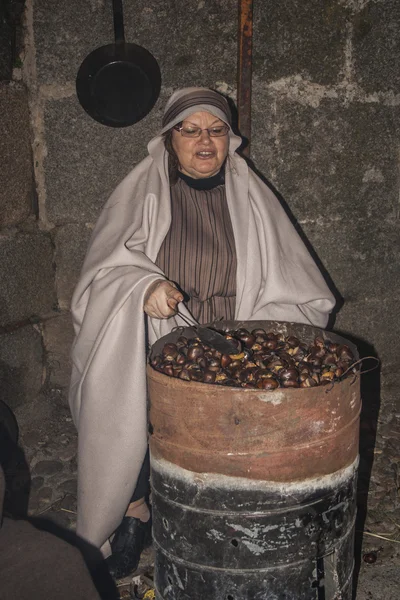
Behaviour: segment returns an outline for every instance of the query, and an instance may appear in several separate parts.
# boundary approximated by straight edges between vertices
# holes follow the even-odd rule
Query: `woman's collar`
[[[189,187],[199,190],[210,190],[220,185],[225,185],[225,162],[218,173],[210,177],[198,179],[193,178],[179,171],[178,170],[178,174],[179,178],[183,180]]]

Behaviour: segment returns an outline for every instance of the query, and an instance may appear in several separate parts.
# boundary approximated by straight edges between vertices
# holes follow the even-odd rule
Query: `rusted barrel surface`
[[[301,389],[280,389],[270,392],[188,382],[166,376],[149,367],[148,376],[150,401],[152,482],[156,555],[155,579],[159,600],[279,600],[350,599],[353,564],[353,544],[360,402],[359,374],[332,385]],[[227,328],[257,327],[296,336],[309,343],[318,335],[352,346],[346,339],[305,325],[253,321],[221,324]],[[180,333],[173,333],[158,342],[154,352],[167,341],[173,341]]]

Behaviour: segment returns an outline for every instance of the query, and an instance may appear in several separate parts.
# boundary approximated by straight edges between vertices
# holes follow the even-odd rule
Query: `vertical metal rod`
[[[248,144],[242,153],[248,156],[250,152],[251,126],[251,100],[252,78],[252,44],[253,22],[253,0],[239,0],[239,27],[238,60],[238,78],[237,101],[240,134],[248,140]]]
[[[123,7],[122,0],[112,0],[113,8],[114,31],[115,39],[115,43],[124,43],[125,39],[124,32]]]

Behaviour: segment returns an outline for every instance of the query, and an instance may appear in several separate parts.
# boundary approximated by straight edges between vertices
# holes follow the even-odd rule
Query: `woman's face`
[[[200,137],[194,138],[183,137],[179,131],[172,129],[172,145],[178,157],[181,172],[193,178],[198,179],[210,177],[218,173],[228,153],[229,135],[218,137],[210,137],[207,131],[202,131]],[[183,126],[190,126],[199,127],[205,129],[225,124],[222,120],[207,112],[195,112],[183,121]]]

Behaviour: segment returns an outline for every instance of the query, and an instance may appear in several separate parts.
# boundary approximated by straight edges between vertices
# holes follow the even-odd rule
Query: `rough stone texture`
[[[71,318],[69,313],[53,318],[43,323],[43,338],[47,361],[46,363],[47,377],[47,382],[50,387],[56,386],[62,388],[67,388],[69,384],[71,368],[70,353],[74,335]]]
[[[77,483],[76,479],[68,479],[70,480],[63,481],[60,486],[60,488],[62,491],[75,496],[77,495]]]
[[[382,2],[370,2],[364,3],[364,7],[354,16],[354,56],[357,82],[365,90],[371,93],[392,91],[396,93],[400,93],[400,75],[398,67],[400,60],[400,41],[399,37],[400,21],[400,6],[398,0],[386,0]]]
[[[11,62],[12,50],[11,38],[12,40],[12,29],[8,18],[6,2],[2,1],[0,4],[0,80],[5,80],[10,79],[12,68]]]
[[[78,280],[81,268],[86,252],[90,236],[92,232],[92,228],[84,225],[67,225],[56,229],[54,240],[56,250],[54,258],[56,265],[56,283],[57,295],[60,308],[64,309],[69,308],[72,294]]]
[[[151,52],[160,63],[164,85],[193,84],[193,69],[197,71],[197,81],[210,82],[215,78],[226,79],[228,73],[234,76],[235,62],[230,60],[235,53],[236,24],[232,16],[237,14],[237,4],[235,0],[221,0],[211,3],[203,1],[187,3],[184,12],[179,5],[170,5],[161,0],[138,0],[133,3],[124,2],[125,37],[127,42],[142,45]],[[99,0],[72,0],[61,4],[55,0],[40,0],[35,2],[34,24],[38,74],[39,83],[52,84],[74,81],[80,65],[89,53],[96,48],[114,42],[113,21],[110,2]],[[218,48],[218,55],[213,53],[211,61],[209,48]],[[201,23],[201,27],[194,26]]]
[[[399,136],[398,127],[398,108],[355,103],[347,107],[333,100],[323,100],[316,106],[309,106],[280,97],[273,103],[269,94],[259,99],[254,112],[254,140],[258,157],[263,155],[264,132],[267,128],[267,144],[271,136],[274,149],[267,170],[275,173],[273,183],[287,202],[299,221],[312,220],[327,222],[337,219],[352,220],[362,217],[390,221],[397,218],[399,209],[397,172],[398,156],[394,150]],[[271,104],[273,108],[273,116],[268,116],[267,127],[262,127],[263,115],[271,111]],[[262,171],[264,166],[257,161],[257,165]],[[270,124],[273,119],[273,131]],[[367,233],[366,241],[370,239]]]
[[[384,364],[384,376],[386,373],[387,369],[394,369],[398,364],[398,357],[395,353],[395,350],[398,346],[399,326],[398,321],[399,313],[396,298],[387,297],[383,294],[373,298],[371,293],[371,297],[364,299],[360,298],[356,301],[350,301],[345,304],[346,310],[339,314],[337,320],[336,327],[355,334],[356,330],[362,338],[367,341],[376,348],[380,350],[380,355]]]
[[[34,22],[35,42],[37,57],[37,68],[38,82],[49,84],[74,81],[80,64],[88,53],[99,46],[113,41],[113,28],[111,12],[111,2],[105,2],[101,0],[72,0],[60,3],[56,0],[35,0]]]
[[[34,471],[36,475],[46,476],[53,475],[58,472],[62,470],[62,465],[59,461],[55,460],[44,460],[38,462],[35,466]]]
[[[61,100],[49,101],[46,106],[45,119],[48,155],[45,161],[47,200],[46,204],[48,217],[53,223],[60,225],[73,222],[82,223],[92,223],[96,221],[102,207],[113,190],[134,165],[145,156],[147,143],[151,131],[155,130],[154,124],[155,115],[154,111],[134,128],[111,129],[93,121],[81,108],[76,98],[66,98]],[[93,156],[93,147],[98,148],[99,153]]]
[[[0,335],[0,399],[5,402],[12,408],[25,404],[29,404],[32,399],[36,397],[42,386],[43,358],[42,340],[39,332],[33,327],[26,327],[12,333]]]
[[[0,5],[0,80],[9,80],[12,78],[13,58],[18,60],[18,55],[21,48],[21,18],[25,0],[1,0]]]
[[[317,0],[309,0],[305,2],[264,2],[254,3],[254,73],[265,81],[271,81],[296,74],[300,74],[314,82],[325,84],[336,82],[343,66],[343,49],[346,36],[346,20],[349,12],[340,0],[321,2]]]
[[[164,86],[170,86],[174,89],[191,85],[215,85],[216,81],[234,82],[236,69],[237,0],[226,0],[187,2],[184,7],[178,2],[171,5],[163,0],[140,0],[134,3],[125,2],[127,41],[134,41],[150,50],[159,61]]]
[[[398,258],[398,248],[395,240],[398,234],[396,225],[368,220],[348,220],[340,218],[318,222],[307,222],[302,225],[304,232],[316,250],[340,294],[344,299],[344,305],[337,318],[336,325],[354,335],[359,334],[381,349],[383,353],[382,359],[392,362],[398,358],[393,355],[393,349],[396,345],[396,337],[399,333],[396,321],[397,308],[394,300],[390,297],[392,292],[395,296],[399,290],[400,268]],[[390,323],[390,327],[383,327],[384,323]],[[390,289],[385,288],[390,280]]]
[[[76,448],[76,431],[69,410],[65,405],[65,399],[61,394],[37,395],[29,405],[22,405],[15,411],[20,430],[20,444],[25,449],[26,465],[32,474],[29,501],[29,511],[32,515],[42,511],[47,504],[46,493],[42,496],[40,491],[44,488],[50,488],[54,491],[50,502],[57,502],[65,496],[66,492],[58,488],[65,481],[70,481],[75,476],[75,466],[71,463],[75,460]],[[70,457],[64,460],[61,456],[62,452],[66,447],[65,441],[70,448]]]
[[[399,591],[398,578],[398,568],[400,557],[399,553],[396,548],[396,544],[391,544],[384,540],[379,546],[366,541],[365,553],[382,548],[377,554],[379,560],[374,564],[368,564],[363,561],[359,581],[360,581],[357,593],[357,600],[371,600],[375,599],[394,600],[398,600]]]
[[[35,233],[20,233],[10,232],[0,237],[0,278],[1,282],[0,297],[0,326],[5,324],[35,315],[39,315],[51,312],[56,305],[54,282],[54,274],[52,265],[53,255],[53,250],[50,238],[47,234],[41,232]]]
[[[32,163],[30,141],[29,116],[26,91],[23,86],[15,83],[0,83],[0,153],[2,164],[0,172],[0,227],[18,224],[29,215],[32,209],[33,186]]]

